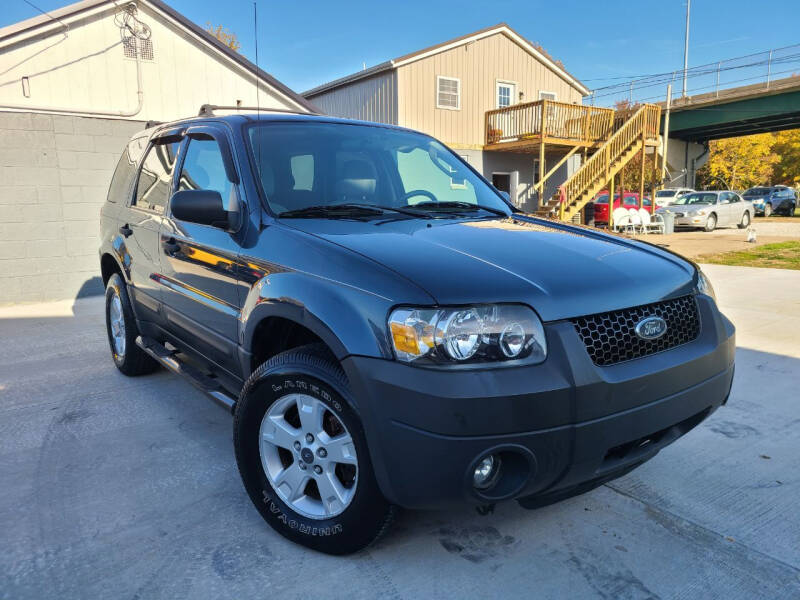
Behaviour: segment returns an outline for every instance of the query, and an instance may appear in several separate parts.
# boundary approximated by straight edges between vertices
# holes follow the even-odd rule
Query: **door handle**
[[[133,234],[133,230],[127,225],[129,224],[126,224],[119,227],[119,232],[126,238]]]
[[[167,255],[171,256],[177,253],[180,249],[180,245],[176,242],[174,238],[169,238],[162,243],[163,247]]]

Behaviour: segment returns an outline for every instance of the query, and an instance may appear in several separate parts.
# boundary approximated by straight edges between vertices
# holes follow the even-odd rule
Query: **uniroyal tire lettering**
[[[295,529],[304,534],[314,536],[330,536],[342,533],[343,529],[342,524],[336,524],[331,527],[318,528],[304,524],[293,519],[289,519],[274,502],[267,491],[262,488],[262,500],[268,507],[271,513],[277,515],[277,519],[290,528]]]

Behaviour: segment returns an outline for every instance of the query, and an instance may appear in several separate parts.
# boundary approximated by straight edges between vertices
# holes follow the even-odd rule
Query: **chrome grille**
[[[675,299],[616,311],[597,314],[571,319],[593,362],[600,366],[606,366],[654,354],[689,342],[697,338],[700,328],[699,313],[696,300],[692,294]],[[665,320],[667,327],[666,333],[658,339],[646,340],[637,336],[635,332],[636,323],[649,316],[658,316]]]

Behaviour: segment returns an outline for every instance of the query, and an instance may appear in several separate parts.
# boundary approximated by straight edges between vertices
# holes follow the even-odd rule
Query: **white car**
[[[665,189],[657,191],[655,200],[656,208],[660,208],[672,204],[679,198],[687,194],[695,192],[695,190],[688,188],[675,188],[671,189]]]

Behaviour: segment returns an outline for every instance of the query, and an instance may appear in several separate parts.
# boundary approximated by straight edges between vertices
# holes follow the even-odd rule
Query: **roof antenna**
[[[254,26],[255,48],[255,59],[257,70],[260,70],[258,55],[258,44],[257,21],[257,1],[253,0],[254,16]],[[260,102],[259,91],[260,77],[257,72],[256,77],[256,95],[257,115],[260,121]],[[259,146],[259,155],[260,153],[260,144]]]

